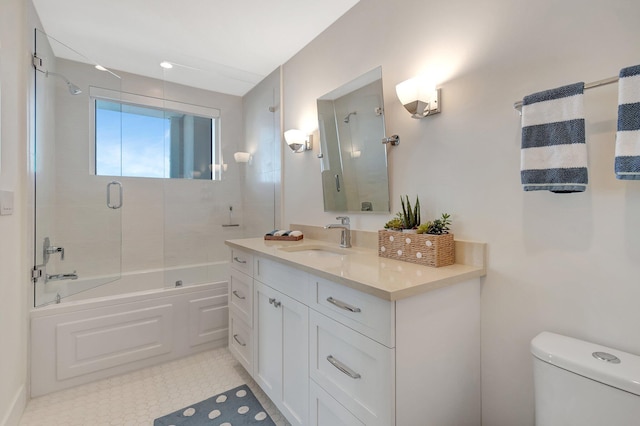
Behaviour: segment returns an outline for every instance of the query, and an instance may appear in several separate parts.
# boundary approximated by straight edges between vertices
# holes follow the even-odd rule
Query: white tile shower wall
[[[78,274],[84,277],[111,273],[120,269],[120,247],[122,247],[122,272],[225,260],[228,254],[223,239],[241,237],[241,230],[220,226],[228,221],[228,206],[233,205],[235,218],[242,216],[242,192],[239,168],[231,159],[243,134],[242,123],[242,101],[240,97],[215,93],[123,73],[121,83],[113,82],[100,75],[92,74],[90,80],[86,75],[88,66],[65,60],[57,60],[61,72],[85,91],[79,96],[59,95],[59,111],[64,107],[66,112],[57,116],[57,183],[56,212],[59,244],[65,247],[66,263],[78,268]],[[221,129],[222,155],[229,167],[220,181],[171,180],[119,177],[115,179],[123,183],[124,207],[116,211],[106,208],[106,184],[114,178],[90,175],[91,160],[90,115],[88,93],[88,84],[145,95],[159,96],[178,101],[221,109]],[[108,226],[96,226],[98,222]]]
[[[640,264],[640,185],[614,179],[613,166],[617,105],[615,84],[585,92],[590,174],[590,188],[582,194],[523,193],[519,180],[520,117],[512,105],[526,94],[579,81],[593,81],[616,75],[620,68],[639,63],[638,51],[627,42],[639,39],[640,2],[581,0],[527,2],[504,0],[446,2],[363,0],[284,65],[284,128],[300,127],[315,119],[315,99],[376,66],[382,65],[387,133],[401,135],[402,144],[389,150],[392,211],[400,210],[399,194],[420,195],[424,217],[452,213],[456,237],[487,242],[490,250],[488,271],[482,288],[482,379],[483,424],[494,426],[533,425],[533,384],[529,340],[545,328],[640,354],[640,340],[637,336]],[[321,182],[315,155],[284,155],[285,223],[323,224],[333,222],[335,214],[323,212]],[[394,88],[401,81],[431,71],[442,90],[442,113],[422,120],[412,119],[397,99]],[[353,214],[353,229],[378,230],[391,216]],[[414,43],[400,28],[417,29],[421,43]]]

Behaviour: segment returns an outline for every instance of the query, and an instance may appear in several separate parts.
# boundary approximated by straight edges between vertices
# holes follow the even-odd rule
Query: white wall
[[[0,217],[0,341],[2,345],[0,356],[0,425],[12,425],[17,424],[26,400],[27,362],[27,319],[28,267],[25,258],[27,250],[26,172],[27,158],[27,76],[29,60],[29,51],[27,46],[26,7],[22,0],[3,0],[0,4],[0,88],[1,92],[0,147],[0,190],[14,191],[14,215]]]
[[[299,128],[310,131],[317,129],[315,99],[376,66],[382,65],[387,134],[399,133],[402,143],[389,152],[392,213],[400,209],[399,196],[419,194],[425,218],[451,212],[457,238],[485,241],[489,244],[489,269],[482,288],[482,334],[483,424],[489,426],[533,425],[533,388],[529,341],[539,332],[546,329],[640,354],[638,301],[640,297],[640,182],[616,181],[613,170],[617,85],[590,90],[585,97],[589,159],[589,190],[581,194],[523,193],[519,180],[519,147],[520,119],[512,104],[529,93],[579,81],[589,82],[616,75],[620,68],[640,63],[639,2],[626,0],[599,1],[503,0],[444,2],[417,0],[364,0],[284,65],[284,129]],[[284,155],[284,223],[324,224],[334,222],[333,214],[323,212],[320,166],[315,154]],[[432,72],[442,90],[442,114],[421,120],[413,120],[395,97],[395,84],[427,71]],[[391,215],[351,215],[354,229],[378,230]]]

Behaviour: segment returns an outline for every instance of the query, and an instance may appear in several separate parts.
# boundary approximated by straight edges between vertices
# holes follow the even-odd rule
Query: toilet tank
[[[536,426],[623,426],[640,425],[640,357],[607,347],[548,332],[543,332],[534,338],[531,343],[534,365],[535,406]]]

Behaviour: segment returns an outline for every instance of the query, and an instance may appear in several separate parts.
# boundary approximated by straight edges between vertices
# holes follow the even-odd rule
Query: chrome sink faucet
[[[342,229],[340,247],[347,248],[351,247],[350,222],[350,218],[346,216],[339,216],[335,218],[342,222],[339,224],[330,224],[323,227],[326,229],[331,229],[338,228]]]

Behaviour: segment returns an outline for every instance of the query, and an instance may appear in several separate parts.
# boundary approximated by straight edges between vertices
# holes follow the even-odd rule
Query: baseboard
[[[10,408],[0,423],[1,426],[17,426],[20,420],[26,406],[27,399],[26,392],[26,386],[23,384],[18,390],[10,406]]]

